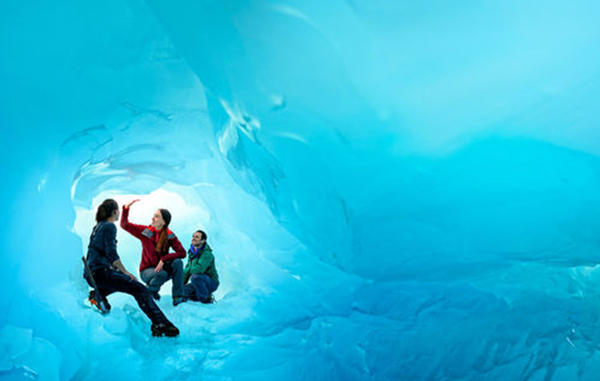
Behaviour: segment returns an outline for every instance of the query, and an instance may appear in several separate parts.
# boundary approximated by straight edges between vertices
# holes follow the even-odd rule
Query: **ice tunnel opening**
[[[114,191],[102,191],[93,197],[92,208],[88,209],[80,206],[75,206],[76,215],[72,230],[81,238],[83,254],[87,251],[87,246],[92,229],[95,224],[95,214],[98,206],[104,199],[113,198],[121,207],[132,200],[141,199],[130,212],[130,220],[135,223],[149,226],[153,212],[160,208],[168,209],[173,217],[170,227],[176,234],[184,247],[188,248],[193,232],[199,229],[206,231],[211,224],[211,216],[199,199],[189,202],[176,192],[167,188],[162,187],[145,194],[119,194]],[[118,230],[119,255],[126,268],[131,272],[137,275],[137,271],[141,257],[141,246],[136,238],[125,232],[119,225]],[[159,291],[161,295],[170,294],[172,280],[168,280]],[[216,298],[220,298],[226,294],[228,287],[226,283],[214,293]],[[218,233],[214,239],[219,240]]]
[[[76,197],[71,200],[75,216],[70,231],[79,238],[83,256],[87,251],[89,236],[94,225],[97,206],[106,198],[114,198],[120,207],[134,199],[141,199],[131,208],[130,222],[145,225],[150,224],[152,215],[158,208],[167,208],[172,214],[171,229],[177,236],[186,250],[190,246],[192,234],[200,228],[206,232],[215,257],[221,285],[214,294],[217,304],[207,307],[189,302],[182,308],[190,313],[180,313],[181,307],[171,307],[171,280],[164,284],[159,291],[162,297],[158,304],[174,322],[188,329],[208,326],[211,322],[215,323],[214,330],[226,330],[241,326],[258,335],[284,330],[291,323],[295,325],[298,317],[277,308],[277,301],[287,292],[299,293],[312,286],[315,281],[312,276],[303,277],[304,267],[310,264],[312,260],[298,263],[294,260],[295,256],[307,254],[307,249],[276,220],[265,203],[224,178],[221,173],[206,177],[200,182],[189,185],[183,185],[168,181],[158,186],[149,186],[136,175],[131,178],[116,176],[104,181],[86,202]],[[141,257],[141,246],[138,240],[120,227],[119,221],[117,225],[118,252],[126,268],[140,279],[138,270]],[[67,297],[69,288],[80,290],[72,303],[80,305],[78,317],[89,312],[81,309],[81,301],[87,297],[88,286],[81,276],[82,267],[80,257],[72,262],[71,281],[53,290],[53,294]],[[127,295],[114,293],[108,299],[120,312],[136,310],[135,301]],[[90,179],[86,178],[76,185],[86,187]],[[297,304],[301,304],[305,296],[298,296]],[[139,311],[134,314],[144,320]],[[139,188],[141,192],[130,192]]]

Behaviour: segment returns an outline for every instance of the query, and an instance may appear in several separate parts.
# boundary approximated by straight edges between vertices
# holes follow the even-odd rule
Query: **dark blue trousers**
[[[122,292],[130,295],[134,297],[140,308],[148,317],[154,323],[167,323],[168,320],[155,302],[146,286],[139,282],[133,280],[129,277],[121,273],[107,269],[102,268],[93,272],[94,279],[99,290],[95,290],[105,298],[109,295],[115,292]],[[84,277],[88,282],[92,287],[92,285],[86,273]]]
[[[192,274],[190,279],[190,283],[185,285],[185,293],[187,298],[194,301],[198,301],[205,302],[209,300],[211,293],[215,291],[218,287],[219,283],[215,281],[207,275],[203,274]]]

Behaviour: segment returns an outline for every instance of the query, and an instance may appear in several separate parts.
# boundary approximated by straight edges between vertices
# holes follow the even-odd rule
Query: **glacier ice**
[[[70,1],[2,4],[0,15],[0,123],[3,139],[1,192],[8,224],[1,232],[0,259],[0,379],[31,380],[160,379],[205,380],[595,380],[600,369],[599,281],[600,141],[597,112],[600,108],[600,5],[596,2],[468,2],[300,1],[131,0],[90,3]],[[158,205],[173,211],[173,229],[186,247],[197,227],[207,230],[222,280],[215,305],[183,304],[174,309],[166,296],[159,305],[183,332],[176,340],[152,339],[146,318],[128,295],[111,295],[112,313],[104,318],[83,305],[88,288],[81,276],[81,264],[96,207],[107,196],[123,202],[137,196],[143,199],[131,220],[144,224]],[[119,252],[127,268],[138,269],[140,244],[119,229]]]

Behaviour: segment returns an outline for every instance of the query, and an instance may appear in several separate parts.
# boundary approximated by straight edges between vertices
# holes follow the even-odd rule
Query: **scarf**
[[[205,246],[205,244],[200,247],[196,248],[192,243],[189,250],[192,254],[191,258],[193,259],[199,256],[204,248]]]

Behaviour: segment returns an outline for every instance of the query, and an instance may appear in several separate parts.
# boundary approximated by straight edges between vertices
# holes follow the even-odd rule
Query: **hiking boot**
[[[152,324],[151,328],[152,334],[152,336],[157,337],[165,336],[170,337],[174,337],[179,335],[179,331],[172,323],[169,322],[165,323]]]
[[[208,298],[200,300],[201,303],[206,304],[211,304],[216,303],[214,296],[211,293],[210,296]]]
[[[187,301],[187,298],[183,296],[179,296],[177,297],[173,297],[173,306],[177,306],[179,304]]]
[[[88,299],[91,305],[95,306],[99,311],[102,314],[106,314],[110,311],[111,307],[107,300],[100,295],[96,295],[96,294],[95,290],[91,290],[89,293]]]

